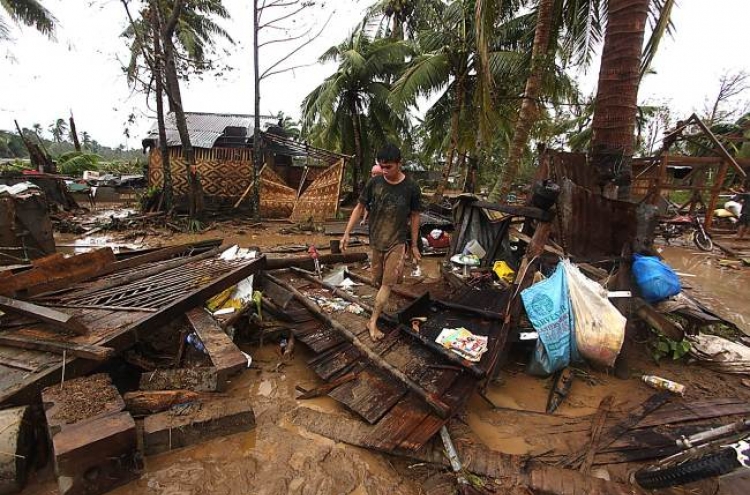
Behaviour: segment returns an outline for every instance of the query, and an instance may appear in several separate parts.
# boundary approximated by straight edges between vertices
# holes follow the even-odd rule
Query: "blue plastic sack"
[[[655,257],[639,255],[635,253],[632,270],[636,283],[644,299],[650,303],[655,303],[676,295],[680,293],[682,289],[679,277],[670,266]]]
[[[547,279],[528,288],[521,292],[521,297],[529,319],[540,336],[527,371],[535,375],[546,376],[566,367],[572,361],[577,361],[573,324],[574,320],[572,314],[566,275],[561,262],[553,274]]]

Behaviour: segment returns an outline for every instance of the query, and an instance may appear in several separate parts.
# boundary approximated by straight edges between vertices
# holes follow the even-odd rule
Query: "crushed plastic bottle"
[[[198,336],[194,333],[187,334],[186,341],[189,343],[197,350],[205,354],[207,354],[205,347]]]
[[[648,385],[658,390],[664,390],[669,391],[677,395],[683,396],[686,388],[684,385],[664,378],[653,375],[643,375],[642,380]]]

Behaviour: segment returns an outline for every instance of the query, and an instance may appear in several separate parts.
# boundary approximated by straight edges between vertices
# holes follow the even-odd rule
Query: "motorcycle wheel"
[[[712,251],[713,247],[713,242],[711,238],[706,233],[699,231],[695,231],[693,235],[693,241],[696,246],[701,250],[707,252]]]
[[[743,466],[737,459],[737,452],[731,448],[726,448],[716,453],[712,453],[699,458],[687,460],[683,463],[667,467],[655,467],[643,469],[635,473],[635,480],[643,488],[650,489],[663,488],[682,485],[704,479],[724,475]]]

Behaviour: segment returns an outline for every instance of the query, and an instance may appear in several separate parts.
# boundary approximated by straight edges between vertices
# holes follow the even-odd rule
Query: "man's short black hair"
[[[392,163],[401,161],[401,151],[394,143],[388,143],[382,147],[378,153],[376,158],[379,163]]]

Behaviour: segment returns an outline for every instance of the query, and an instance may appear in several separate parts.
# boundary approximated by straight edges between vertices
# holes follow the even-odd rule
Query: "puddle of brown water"
[[[738,270],[719,267],[715,257],[708,253],[697,253],[692,250],[673,247],[664,247],[661,253],[669,264],[678,272],[692,276],[682,276],[682,283],[691,287],[690,293],[720,315],[735,324],[745,333],[750,335],[750,307],[747,303],[747,289],[750,283],[750,273],[745,268]]]

